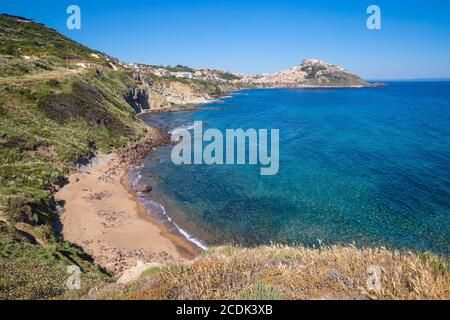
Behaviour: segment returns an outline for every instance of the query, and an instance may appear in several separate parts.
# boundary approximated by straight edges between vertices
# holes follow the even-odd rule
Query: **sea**
[[[144,121],[151,126],[167,128],[173,132],[180,128],[193,129],[194,122],[202,120],[204,129],[215,128],[225,133],[225,129],[279,129],[279,173],[272,176],[262,176],[258,165],[208,165],[204,164],[176,165],[171,160],[172,146],[163,147],[147,157],[142,166],[133,170],[130,179],[144,179],[154,187],[149,194],[139,193],[138,200],[148,208],[149,214],[204,249],[212,246],[230,244],[249,246],[265,244],[278,244],[314,246],[342,244],[363,247],[386,247],[392,249],[432,252],[448,256],[450,244],[450,82],[388,82],[386,87],[337,89],[262,89],[238,91],[223,99],[188,112],[162,113],[150,113],[143,116]]]

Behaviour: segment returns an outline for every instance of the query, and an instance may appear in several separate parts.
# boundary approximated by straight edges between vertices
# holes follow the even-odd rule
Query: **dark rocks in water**
[[[139,182],[134,185],[134,190],[137,192],[147,193],[151,192],[153,188],[148,184],[144,182],[139,181]]]
[[[154,128],[149,128],[147,134],[141,140],[122,149],[119,153],[120,159],[121,157],[121,162],[131,166],[139,165],[142,159],[144,158],[152,152],[157,148],[167,145],[171,143],[170,136],[166,129]]]
[[[132,187],[135,192],[147,193],[151,192],[153,188],[151,184],[151,180],[152,181],[150,177],[139,175],[136,180],[134,180]]]

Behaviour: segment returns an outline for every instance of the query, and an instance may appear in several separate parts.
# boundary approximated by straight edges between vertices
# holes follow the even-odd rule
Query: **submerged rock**
[[[135,191],[137,192],[141,192],[146,193],[151,192],[153,188],[149,185],[144,183],[138,183],[138,184],[134,186]]]
[[[151,192],[153,188],[152,187],[149,183],[142,178],[142,176],[139,176],[137,180],[133,183],[133,188],[135,192],[139,192],[146,193]]]

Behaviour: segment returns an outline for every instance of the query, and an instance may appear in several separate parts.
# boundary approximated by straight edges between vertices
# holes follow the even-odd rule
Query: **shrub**
[[[264,282],[260,281],[255,284],[248,287],[240,291],[237,295],[238,299],[243,300],[283,300],[284,298],[282,291],[277,287],[263,283]]]

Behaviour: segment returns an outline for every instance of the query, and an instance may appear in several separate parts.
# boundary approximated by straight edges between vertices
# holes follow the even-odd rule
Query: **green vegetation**
[[[182,65],[170,66],[171,65],[164,67],[166,69],[171,72],[189,72],[194,73],[195,71],[194,69],[187,66]]]
[[[7,213],[15,212],[18,206],[17,200],[27,198],[25,203],[32,202],[37,203],[46,202],[51,195],[51,186],[62,182],[62,175],[79,160],[94,150],[109,151],[124,145],[128,140],[137,140],[144,130],[131,108],[122,98],[127,88],[120,75],[108,70],[101,76],[89,73],[79,77],[43,82],[35,82],[24,84],[11,84],[0,87],[0,98],[3,104],[0,122],[0,165],[1,171],[0,202]]]
[[[433,268],[434,272],[438,274],[446,275],[450,275],[450,264],[449,260],[441,256],[438,256],[433,254],[429,252],[424,252],[426,253],[419,253],[418,255],[421,260]]]
[[[341,86],[362,85],[366,83],[357,76],[347,72],[339,71],[330,71],[326,66],[322,65],[308,65],[310,64],[301,66],[301,70],[306,73],[306,78],[309,82],[310,85],[333,86]]]
[[[56,66],[66,66],[68,61],[92,60],[91,53],[101,54],[71,40],[52,29],[48,28],[41,24],[18,19],[4,15],[0,15],[0,28],[2,31],[0,34],[0,54],[17,58],[25,56],[40,58],[44,60],[46,64]],[[97,63],[106,65],[106,60],[102,57]]]
[[[240,80],[241,78],[241,77],[229,72],[218,72],[218,76],[223,79],[226,80],[232,81],[235,80]]]
[[[110,281],[110,277],[107,273],[95,266],[85,254],[67,242],[61,241],[43,245],[37,245],[30,240],[28,235],[0,221],[0,299],[46,299],[64,295],[78,297],[87,294],[89,289],[98,285],[102,285]],[[81,289],[72,293],[68,292],[65,286],[68,276],[67,269],[68,265],[78,265],[81,269]]]
[[[0,114],[0,299],[52,298],[65,293],[66,266],[76,264],[83,270],[86,284],[107,280],[110,276],[93,265],[89,258],[78,249],[61,239],[55,227],[58,223],[57,204],[53,198],[54,190],[63,184],[70,169],[97,150],[108,152],[119,148],[143,135],[145,129],[123,97],[134,82],[132,75],[122,68],[114,72],[108,65],[106,58],[95,52],[62,36],[55,31],[38,24],[0,15]],[[75,62],[95,59],[90,69],[76,70]],[[24,56],[33,58],[24,60]],[[95,53],[99,58],[90,55]]]
[[[44,26],[22,18],[0,15],[0,131],[0,279],[0,299],[52,298],[67,294],[65,284],[67,265],[76,264],[81,268],[87,284],[101,282],[110,279],[109,275],[95,267],[90,259],[77,248],[62,240],[58,232],[58,204],[53,197],[56,190],[65,183],[67,175],[77,164],[86,160],[96,151],[111,152],[144,135],[145,129],[132,108],[124,99],[129,90],[138,85],[131,72],[118,65],[115,71],[110,64],[116,62],[112,58],[79,44]],[[174,82],[185,83],[195,92],[214,96],[225,92],[224,84],[192,79],[161,78],[148,74],[148,78],[162,85],[170,85]],[[195,72],[191,68],[180,65],[167,69],[174,72]],[[233,74],[223,73],[224,78],[234,79]]]
[[[271,286],[273,285],[268,285],[261,281],[258,281],[257,283],[241,290],[237,295],[237,298],[241,300],[283,300],[284,296],[281,289],[277,287]]]

